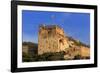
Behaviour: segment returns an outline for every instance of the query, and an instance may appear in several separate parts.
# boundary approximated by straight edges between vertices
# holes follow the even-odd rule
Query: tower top
[[[42,24],[41,26],[40,24],[40,28],[43,27],[41,28],[51,29],[56,28],[63,29],[58,25],[53,25],[55,24],[49,25]]]

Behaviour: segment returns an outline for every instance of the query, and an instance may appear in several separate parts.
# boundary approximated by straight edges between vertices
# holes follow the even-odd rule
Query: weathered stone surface
[[[64,31],[63,32],[62,28],[59,27],[55,25],[56,26],[50,25],[52,26],[41,26],[39,29],[39,33],[38,37],[39,35],[38,42],[38,54],[42,54],[48,52],[59,52],[63,50],[64,50],[64,49],[69,47],[67,39],[65,36]]]
[[[24,53],[28,53],[29,51],[28,52],[29,48],[27,45],[23,45],[22,48],[22,52]]]
[[[89,57],[90,55],[90,49],[86,47],[82,46],[81,45],[80,54],[82,58]]]

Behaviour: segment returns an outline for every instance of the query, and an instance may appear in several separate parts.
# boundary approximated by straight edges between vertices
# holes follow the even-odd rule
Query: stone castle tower
[[[64,32],[63,29],[56,25],[48,25],[44,26],[46,25],[42,25],[39,27],[38,40],[38,54],[41,54],[49,52],[59,52],[64,50],[64,49],[69,47],[68,40],[66,37]]]

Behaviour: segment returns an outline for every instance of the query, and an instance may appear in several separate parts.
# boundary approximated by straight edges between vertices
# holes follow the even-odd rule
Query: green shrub
[[[34,54],[32,55],[27,54],[23,54],[23,61],[25,62],[38,61],[49,61],[60,60],[64,60],[63,55],[64,57],[64,52],[62,51],[63,52],[58,52],[50,53],[52,52],[45,53],[41,55]]]

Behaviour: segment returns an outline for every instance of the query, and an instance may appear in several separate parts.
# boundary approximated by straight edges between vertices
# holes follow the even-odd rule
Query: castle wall
[[[86,47],[82,46],[81,45],[80,54],[82,57],[89,57],[90,55],[90,49]]]
[[[22,48],[22,52],[28,54],[28,49],[30,48],[26,45],[23,45]]]

